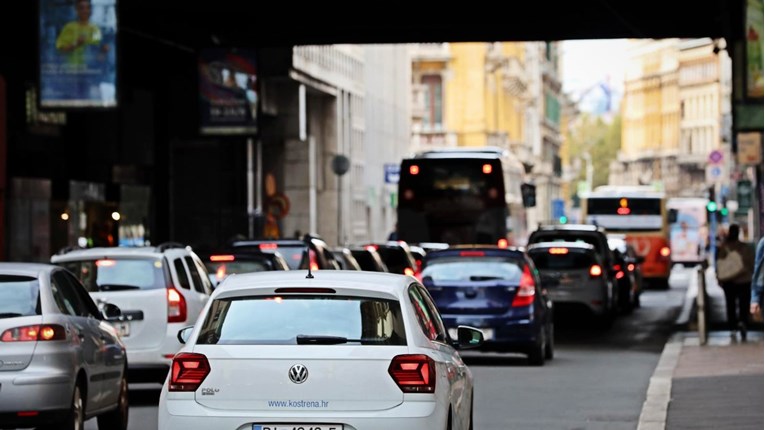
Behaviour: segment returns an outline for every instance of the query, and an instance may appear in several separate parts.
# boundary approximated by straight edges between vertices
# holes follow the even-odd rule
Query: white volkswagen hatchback
[[[425,288],[412,277],[392,274],[346,271],[320,271],[309,277],[302,271],[254,273],[230,276],[214,292],[195,325],[179,332],[179,339],[186,344],[175,357],[160,396],[158,425],[160,429],[313,430],[423,430],[472,430],[473,394],[473,376],[456,351],[461,348],[478,347],[483,341],[481,332],[471,327],[459,327],[457,340],[450,339],[434,304]]]

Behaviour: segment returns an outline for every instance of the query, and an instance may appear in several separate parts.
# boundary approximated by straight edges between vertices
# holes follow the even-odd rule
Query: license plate
[[[494,339],[494,329],[490,328],[481,328],[477,329],[480,330],[483,334],[484,340],[490,340]],[[449,334],[452,339],[457,340],[458,338],[457,329],[455,328],[449,328],[448,330]]]
[[[253,424],[252,430],[343,430],[345,425],[339,424]]]
[[[121,337],[128,337],[130,334],[130,323],[128,322],[116,322],[112,323],[113,326]]]

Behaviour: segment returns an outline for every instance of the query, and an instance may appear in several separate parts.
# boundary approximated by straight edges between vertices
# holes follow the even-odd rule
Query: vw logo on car
[[[296,384],[301,384],[305,382],[308,376],[308,371],[306,367],[301,364],[297,364],[292,366],[289,370],[288,374],[291,381]]]

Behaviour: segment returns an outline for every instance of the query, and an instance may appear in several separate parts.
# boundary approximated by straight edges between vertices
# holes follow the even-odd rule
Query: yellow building
[[[522,97],[526,89],[526,81],[524,67],[524,43],[474,43],[420,44],[413,47],[413,68],[412,73],[414,96],[413,117],[413,150],[419,150],[436,147],[453,146],[497,146],[509,149],[512,145],[524,142],[524,115],[526,103]]]

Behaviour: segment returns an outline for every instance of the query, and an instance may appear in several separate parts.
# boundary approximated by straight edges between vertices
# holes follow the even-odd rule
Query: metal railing
[[[699,336],[699,341],[701,345],[707,345],[708,325],[706,307],[706,264],[702,264],[696,268],[697,276],[697,293],[696,297],[697,319],[697,328]]]

